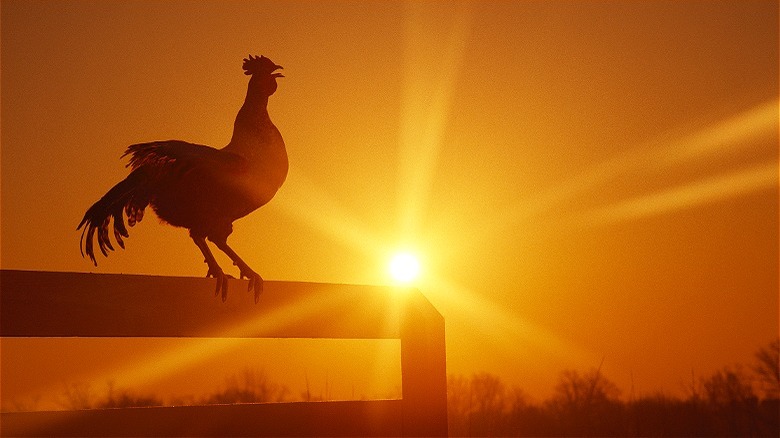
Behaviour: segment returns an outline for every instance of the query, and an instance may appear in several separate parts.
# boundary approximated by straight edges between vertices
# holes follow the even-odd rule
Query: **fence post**
[[[444,320],[428,301],[420,296],[411,298],[415,301],[406,307],[406,313],[403,317],[401,329],[401,369],[410,371],[402,373],[403,427],[403,434],[409,436],[444,436],[448,435],[446,363]]]

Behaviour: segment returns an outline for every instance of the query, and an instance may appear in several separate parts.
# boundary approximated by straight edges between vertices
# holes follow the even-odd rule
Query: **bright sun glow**
[[[390,261],[389,270],[391,277],[396,281],[403,283],[409,283],[417,279],[420,273],[420,264],[418,258],[410,253],[402,252],[394,255]]]

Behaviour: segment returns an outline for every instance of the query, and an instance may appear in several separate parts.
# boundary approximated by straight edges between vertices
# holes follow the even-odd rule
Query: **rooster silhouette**
[[[227,238],[232,232],[232,222],[247,215],[270,201],[287,178],[288,158],[282,135],[270,119],[267,109],[268,98],[277,90],[277,78],[285,76],[276,71],[282,68],[267,58],[250,55],[243,63],[244,74],[251,75],[245,100],[235,119],[233,135],[228,145],[221,149],[177,140],[159,141],[130,145],[122,157],[129,156],[130,174],[87,210],[77,229],[83,229],[80,244],[82,257],[86,254],[97,267],[93,242],[96,233],[98,246],[104,256],[108,255],[107,250],[114,250],[109,237],[109,228],[113,218],[113,234],[117,244],[124,249],[124,238],[129,237],[123,214],[131,227],[142,220],[146,206],[150,206],[164,223],[188,229],[191,237],[204,256],[208,268],[207,277],[216,278],[215,296],[220,293],[226,301],[229,278],[217,263],[207,244],[206,238],[227,255],[240,270],[240,278],[247,278],[257,304],[263,285],[261,276],[249,267],[227,244]]]

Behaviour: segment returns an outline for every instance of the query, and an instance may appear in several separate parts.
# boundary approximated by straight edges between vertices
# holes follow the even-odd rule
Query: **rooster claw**
[[[261,276],[249,268],[241,269],[241,278],[247,278],[249,282],[247,291],[251,291],[254,290],[254,297],[255,303],[256,305],[259,301],[260,296],[263,290],[263,280]]]
[[[209,270],[206,276],[208,278],[215,278],[216,280],[215,296],[219,296],[221,291],[222,302],[225,302],[227,298],[228,286],[228,278],[234,278],[229,275],[225,274],[222,270],[210,269]]]

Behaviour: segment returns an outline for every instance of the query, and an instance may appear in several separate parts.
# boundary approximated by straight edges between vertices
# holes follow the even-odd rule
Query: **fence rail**
[[[253,295],[246,292],[246,281],[230,280],[228,300],[224,303],[213,295],[214,280],[202,278],[0,270],[0,337],[156,337],[401,339],[402,399],[335,402],[308,402],[130,408],[45,412],[8,412],[0,414],[2,436],[393,436],[443,436],[447,434],[446,389],[446,367],[443,318],[419,291],[382,287],[293,282],[266,282],[259,304],[255,305]]]

